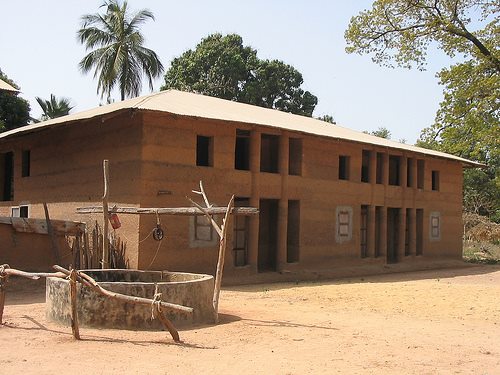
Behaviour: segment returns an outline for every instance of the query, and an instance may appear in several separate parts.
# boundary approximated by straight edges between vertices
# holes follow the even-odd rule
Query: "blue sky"
[[[143,29],[147,47],[156,51],[167,69],[170,61],[186,50],[194,47],[204,37],[213,32],[241,34],[245,44],[257,49],[259,58],[278,59],[292,65],[304,75],[304,87],[320,98],[314,115],[331,114],[339,125],[358,130],[374,130],[382,126],[387,127],[395,140],[404,139],[413,144],[423,128],[432,124],[443,93],[434,74],[449,63],[449,59],[437,50],[429,56],[427,71],[382,68],[373,63],[369,56],[349,55],[345,52],[344,32],[351,17],[371,6],[372,1],[311,0],[307,2],[295,0],[211,1],[129,0],[130,9],[148,8],[155,14],[156,21],[145,24]],[[2,13],[9,17],[2,17],[0,68],[22,88],[21,96],[29,100],[32,108],[32,116],[38,117],[41,112],[34,96],[49,98],[51,93],[70,98],[75,106],[74,112],[98,106],[101,101],[96,92],[97,83],[92,74],[82,76],[77,65],[85,53],[84,47],[77,42],[76,37],[81,15],[98,11],[102,0],[48,0],[40,1],[29,0],[2,2]],[[162,80],[155,82],[155,90],[159,90]],[[145,84],[143,94],[150,92]],[[114,100],[120,96],[115,92]]]

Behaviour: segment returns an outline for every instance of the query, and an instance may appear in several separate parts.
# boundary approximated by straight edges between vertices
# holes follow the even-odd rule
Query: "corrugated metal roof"
[[[401,143],[367,134],[312,118],[246,104],[221,99],[202,95],[174,90],[168,90],[157,93],[114,103],[89,110],[26,126],[8,131],[0,134],[0,139],[8,138],[25,133],[34,132],[56,126],[62,126],[76,121],[88,119],[127,109],[137,109],[157,111],[179,115],[260,125],[327,137],[346,140],[413,152],[443,158],[455,160],[471,166],[482,166],[482,164],[452,155]]]
[[[19,92],[19,90],[18,90],[6,82],[0,79],[0,90],[15,92]]]

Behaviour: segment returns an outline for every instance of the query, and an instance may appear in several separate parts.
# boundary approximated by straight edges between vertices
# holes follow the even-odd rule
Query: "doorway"
[[[400,208],[388,208],[387,211],[387,263],[396,263],[398,260],[399,234],[399,228]]]
[[[272,271],[276,271],[277,259],[277,240],[278,218],[278,206],[279,200],[275,199],[261,199],[259,207],[260,211],[259,216],[259,238],[258,261],[258,272]]]

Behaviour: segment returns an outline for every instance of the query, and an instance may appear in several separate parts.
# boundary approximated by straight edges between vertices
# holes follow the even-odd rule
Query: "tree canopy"
[[[36,96],[36,100],[40,106],[43,112],[41,116],[40,120],[44,121],[46,120],[68,115],[72,108],[71,101],[67,98],[56,98],[54,94],[51,93],[50,100],[46,100]]]
[[[433,124],[422,131],[418,145],[443,151],[488,164],[488,170],[466,170],[464,178],[464,205],[467,210],[486,215],[500,222],[500,50],[500,3],[496,0],[378,0],[373,3],[373,7],[352,18],[345,35],[348,45],[346,49],[349,53],[371,54],[374,61],[380,65],[425,68],[429,45],[434,44],[450,57],[458,57],[459,62],[447,68],[443,68],[437,75],[439,82],[444,88],[444,96]]]
[[[151,91],[153,87],[153,79],[161,76],[164,69],[156,53],[149,49],[144,47],[144,37],[140,31],[140,25],[150,19],[154,21],[154,16],[151,11],[144,9],[132,14],[129,11],[127,1],[121,3],[117,0],[110,0],[102,3],[106,10],[105,14],[89,14],[82,17],[81,29],[77,32],[78,40],[85,45],[87,51],[92,50],[80,61],[79,66],[82,72],[87,73],[94,68],[94,78],[98,77],[97,93],[101,92],[101,99],[105,94],[108,98],[113,88],[117,85],[120,91],[121,99],[138,96],[141,90],[143,75],[147,78]]]
[[[209,36],[201,40],[194,50],[189,50],[173,60],[170,67],[165,75],[165,82],[161,89],[176,89],[194,92],[240,102],[271,108],[302,115],[311,116],[317,103],[317,97],[301,88],[303,81],[302,74],[292,66],[278,60],[263,60],[258,58],[256,50],[248,46],[244,46],[241,36],[234,34],[223,35],[218,33]]]
[[[371,9],[364,11],[352,18],[344,36],[348,44],[346,49],[348,53],[373,54],[373,61],[383,65],[409,67],[416,66],[421,69],[425,67],[428,46],[432,43],[437,43],[438,47],[451,57],[460,54],[476,56],[480,55],[493,66],[500,73],[500,63],[498,53],[498,41],[499,23],[497,15],[500,10],[500,3],[496,0],[375,0]],[[486,23],[485,28],[475,31],[470,29],[479,23]]]
[[[15,93],[0,91],[0,132],[10,130],[19,127],[27,125],[30,119],[30,106],[28,101],[20,97]],[[0,78],[15,88],[19,90],[20,88],[0,70]]]

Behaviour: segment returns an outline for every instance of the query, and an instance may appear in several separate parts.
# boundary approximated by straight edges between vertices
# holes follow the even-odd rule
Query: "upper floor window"
[[[279,136],[275,135],[263,134],[261,136],[261,147],[260,172],[276,173],[280,172],[279,171]]]
[[[14,156],[13,152],[0,153],[0,199],[3,201],[10,201],[14,199]]]
[[[417,162],[417,188],[420,189],[424,189],[424,179],[425,165],[425,161],[421,159],[418,159]]]
[[[367,150],[363,150],[362,152],[362,156],[361,177],[361,182],[369,182],[370,180],[370,166],[371,152]]]
[[[389,158],[389,185],[399,186],[400,184],[400,162],[401,158],[398,156],[390,155]]]
[[[439,171],[433,170],[432,173],[432,190],[437,191],[439,191]]]
[[[350,156],[340,155],[339,158],[339,176],[338,176],[340,180],[349,180],[349,172]]]
[[[289,175],[296,175],[300,176],[302,173],[302,139],[296,138],[289,138]]]
[[[250,170],[250,131],[237,129],[236,131],[235,154],[235,169],[240,170]]]
[[[203,136],[199,135],[197,136],[196,159],[196,166],[213,166],[213,137]]]

